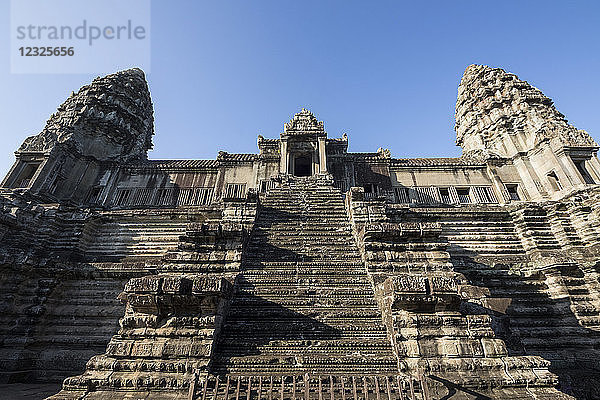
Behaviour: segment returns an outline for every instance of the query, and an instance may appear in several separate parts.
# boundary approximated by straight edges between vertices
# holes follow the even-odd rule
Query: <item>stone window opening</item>
[[[334,183],[334,187],[335,187],[340,190],[344,193],[347,191],[346,186],[346,182],[342,180],[335,180]]]
[[[48,193],[53,194],[54,194],[57,188],[60,181],[63,180],[64,180],[64,176],[60,175],[56,175],[58,176],[55,176],[48,188]]]
[[[476,201],[479,203],[489,203],[487,204],[497,203],[497,199],[493,191],[492,187],[488,186],[475,186],[473,189],[475,196]]]
[[[472,203],[470,193],[470,188],[456,188],[457,193],[460,205],[461,204],[468,204]]]
[[[449,188],[445,187],[446,188],[442,187],[444,188],[439,188],[441,203],[446,204],[452,204],[452,200],[450,194]]]
[[[226,187],[224,198],[231,199],[241,199],[246,197],[246,184],[242,183],[229,183]]]
[[[261,193],[265,193],[270,190],[276,187],[276,182],[272,180],[266,179],[260,181],[260,191]]]
[[[155,195],[154,204],[160,206],[170,205],[170,199],[172,198],[171,191],[170,189],[158,189]]]
[[[368,199],[373,199],[377,197],[379,192],[379,189],[377,185],[373,184],[367,184],[363,186],[364,190],[365,198]]]
[[[594,180],[588,171],[585,164],[586,164],[586,160],[582,159],[572,159],[572,160],[583,179],[586,184],[595,184]]]
[[[191,204],[200,205],[207,205],[211,203],[212,202],[213,194],[213,188],[197,188],[196,191],[196,195],[194,198],[194,202]]]
[[[396,198],[397,203],[410,203],[410,199],[409,188],[403,187],[395,187],[394,190]]]
[[[103,186],[96,186],[91,189],[88,198],[88,202],[92,204],[97,204],[102,193],[104,188]]]
[[[23,167],[15,182],[13,186],[15,188],[27,188],[30,186],[32,179],[35,175],[38,169],[42,162],[27,162]]]
[[[440,202],[440,198],[439,191],[437,187],[429,186],[431,187],[417,187],[413,188],[413,192],[414,198],[416,203],[423,204],[437,204]]]
[[[518,190],[518,185],[516,184],[508,184],[506,185],[505,185],[507,193],[508,193],[508,199],[511,201],[520,201],[521,199]]]
[[[131,193],[131,189],[121,189],[117,194],[116,198],[116,202],[115,202],[117,206],[124,206],[128,204],[129,198]]]
[[[557,175],[554,171],[552,171],[547,174],[547,178],[553,191],[559,191],[563,188],[561,183]]]

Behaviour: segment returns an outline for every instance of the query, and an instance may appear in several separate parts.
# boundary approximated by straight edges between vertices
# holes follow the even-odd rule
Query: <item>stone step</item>
[[[247,270],[244,271],[240,278],[245,278],[249,279],[253,278],[260,279],[272,277],[273,278],[278,277],[285,278],[297,276],[302,276],[329,277],[336,279],[339,277],[355,277],[352,279],[358,279],[355,275],[359,275],[365,279],[369,279],[364,274],[364,265],[359,261],[336,261],[337,266],[333,266],[329,263],[319,262],[268,262],[268,265],[275,270],[266,271],[259,265],[254,266],[250,265],[246,265]]]
[[[351,298],[343,296],[331,296],[325,300],[320,296],[298,296],[292,299],[288,299],[283,295],[280,296],[274,295],[267,297],[260,297],[260,301],[254,301],[258,297],[238,291],[237,295],[239,299],[232,304],[238,307],[247,309],[249,305],[261,307],[261,313],[278,312],[270,310],[268,305],[264,305],[265,302],[275,303],[279,306],[289,309],[285,311],[299,312],[301,310],[307,310],[302,314],[313,315],[333,311],[347,307],[350,309],[363,307],[367,306],[372,307],[376,307],[376,302],[370,301],[368,297],[362,296],[358,296]],[[309,309],[313,310],[312,314]]]
[[[356,374],[397,373],[397,362],[393,357],[386,358],[380,357],[376,358],[367,356],[343,359],[333,358],[334,357],[316,359],[311,357],[295,356],[288,355],[284,358],[262,356],[258,357],[250,357],[232,358],[224,360],[220,365],[227,365],[227,367],[216,367],[214,372],[226,371],[235,374],[251,371],[255,374],[279,374],[293,372],[300,373],[309,372],[313,374],[321,374],[325,375],[334,374],[347,374],[349,370]]]
[[[570,325],[537,327],[519,327],[511,326],[511,332],[519,335],[521,339],[527,338],[536,339],[543,341],[547,340],[554,341],[559,336],[570,336],[590,338],[594,338],[600,342],[600,332],[592,331],[581,326],[574,320]]]
[[[592,348],[596,349],[600,344],[600,338],[584,337],[580,335],[555,335],[554,338],[544,337],[539,338],[537,337],[530,337],[522,338],[521,342],[528,352],[534,353],[540,349],[548,349],[552,351],[557,351],[561,348],[575,349],[580,348]]]
[[[250,293],[254,291],[259,292],[270,292],[274,290],[287,293],[293,291],[294,293],[317,289],[318,290],[330,290],[338,287],[342,287],[348,291],[355,291],[359,290],[367,292],[370,297],[372,290],[366,277],[361,281],[355,281],[350,277],[345,280],[339,280],[334,278],[324,279],[315,279],[311,275],[305,274],[292,281],[284,278],[280,279],[265,279],[257,282],[249,281],[237,285],[238,290]]]

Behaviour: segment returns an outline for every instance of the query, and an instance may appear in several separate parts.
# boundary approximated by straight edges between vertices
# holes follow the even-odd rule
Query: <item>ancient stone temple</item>
[[[4,383],[65,381],[52,400],[83,399],[319,400],[482,399],[600,399],[600,164],[597,158],[598,144],[586,132],[572,127],[542,92],[502,69],[473,65],[468,67],[459,85],[455,129],[464,154],[457,158],[393,158],[385,148],[372,153],[348,153],[348,136],[329,138],[324,124],[305,108],[293,116],[276,139],[259,136],[256,154],[219,153],[214,160],[148,160],[147,151],[153,146],[153,106],[143,72],[135,69],[99,78],[70,96],[50,118],[40,134],[27,139],[16,152],[16,161],[0,187],[1,322],[0,379]]]

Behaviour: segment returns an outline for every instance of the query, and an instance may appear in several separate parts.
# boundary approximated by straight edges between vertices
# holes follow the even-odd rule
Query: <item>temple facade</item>
[[[541,91],[499,68],[471,64],[459,84],[456,108],[456,142],[464,152],[457,158],[395,158],[384,147],[372,153],[347,152],[349,137],[329,138],[324,123],[306,108],[294,115],[275,139],[258,136],[256,154],[237,154],[220,151],[214,160],[148,160],[154,132],[153,106],[143,71],[133,69],[98,78],[72,95],[58,108],[38,135],[27,138],[15,153],[16,161],[0,185],[1,319],[0,382],[63,382],[63,389],[51,399],[215,399],[324,399],[517,399],[600,398],[600,164],[597,157],[599,146],[589,134],[570,125]]]

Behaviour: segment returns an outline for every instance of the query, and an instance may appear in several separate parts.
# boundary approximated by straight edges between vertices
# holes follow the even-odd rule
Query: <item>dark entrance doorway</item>
[[[309,157],[307,156],[297,156],[294,160],[294,175],[297,176],[311,176],[311,161]]]

